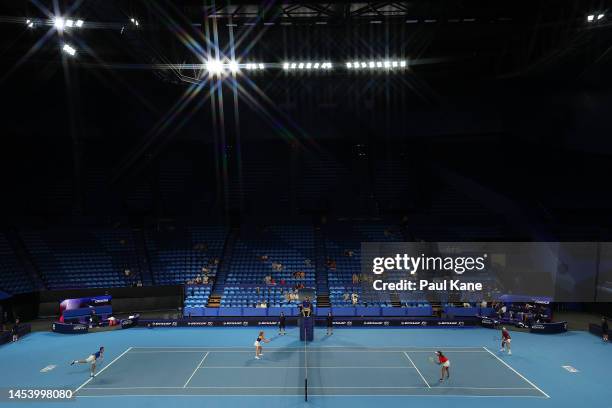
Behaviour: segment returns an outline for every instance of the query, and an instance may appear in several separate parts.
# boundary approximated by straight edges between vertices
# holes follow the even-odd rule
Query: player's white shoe
[[[503,352],[504,352],[504,349],[502,348],[498,351]]]
[[[508,355],[512,355],[512,353],[509,349],[508,354]]]
[[[256,357],[254,358],[259,360],[261,358],[258,356],[254,356]]]

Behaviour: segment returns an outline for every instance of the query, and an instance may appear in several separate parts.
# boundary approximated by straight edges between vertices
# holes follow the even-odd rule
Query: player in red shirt
[[[506,327],[502,327],[502,331],[501,334],[502,338],[501,343],[501,347],[500,352],[504,352],[504,347],[506,347],[508,351],[508,355],[512,355],[511,348],[511,337],[508,330],[507,331]]]
[[[438,358],[438,363],[441,367],[441,377],[439,381],[442,382],[444,379],[444,375],[446,372],[446,376],[448,380],[450,377],[449,369],[450,365],[450,360],[440,351],[436,351],[435,355],[436,354]]]

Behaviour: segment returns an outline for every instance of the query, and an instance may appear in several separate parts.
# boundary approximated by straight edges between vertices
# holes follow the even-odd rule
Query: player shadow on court
[[[251,355],[248,360],[245,361],[245,366],[249,367],[252,366],[264,366],[266,361],[277,362],[281,362],[291,360],[293,360],[296,354],[299,358],[304,358],[301,356],[303,349],[303,341],[295,340],[281,347],[284,351],[288,349],[292,351],[295,350],[295,352],[274,352],[274,347],[264,347],[263,350],[264,357],[260,360],[256,360]]]

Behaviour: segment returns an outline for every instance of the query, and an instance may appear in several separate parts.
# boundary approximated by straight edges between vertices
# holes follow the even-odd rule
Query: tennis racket
[[[431,357],[428,357],[428,361],[432,364],[435,364],[435,358],[433,356],[429,356]]]

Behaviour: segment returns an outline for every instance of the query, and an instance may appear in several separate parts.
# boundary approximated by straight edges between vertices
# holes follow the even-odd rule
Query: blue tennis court
[[[0,387],[21,387],[67,389],[77,392],[71,403],[49,403],[54,406],[98,408],[121,407],[152,408],[206,406],[283,408],[288,407],[357,408],[378,406],[401,407],[450,406],[456,408],[515,408],[518,403],[522,408],[594,406],[606,406],[612,399],[612,391],[604,379],[610,376],[604,362],[612,360],[612,348],[587,332],[569,332],[551,337],[518,332],[513,333],[513,356],[501,353],[493,331],[486,329],[339,329],[331,336],[326,336],[324,330],[316,330],[314,342],[309,342],[305,350],[297,329],[289,329],[287,336],[276,337],[264,347],[263,359],[255,361],[252,343],[260,328],[256,327],[227,328],[179,328],[133,329],[73,336],[44,332],[33,333],[18,342],[0,347],[0,359],[4,368],[0,373]],[[89,380],[89,367],[85,364],[70,366],[71,359],[84,357],[102,345],[106,347],[106,355],[94,380]],[[451,361],[451,379],[439,384],[439,367],[428,360],[436,349],[442,349]],[[308,375],[309,402],[304,402],[304,379]],[[45,403],[24,403],[15,405],[21,407],[42,407]],[[273,337],[275,328],[267,328],[266,333]],[[570,372],[563,366],[573,366],[578,372]],[[5,401],[0,406],[13,406]]]
[[[94,380],[88,380],[77,392],[77,396],[90,397],[113,395],[255,395],[264,396],[305,395],[305,377],[308,377],[308,392],[310,396],[392,395],[411,396],[499,396],[548,398],[547,394],[485,347],[459,347],[448,349],[445,353],[453,363],[452,378],[442,383],[438,382],[439,368],[429,360],[437,348],[348,348],[344,347],[288,348],[267,347],[263,360],[253,359],[253,350],[244,348],[144,347],[130,347],[108,366]],[[478,373],[488,373],[483,377]],[[174,373],[170,378],[168,372]]]

